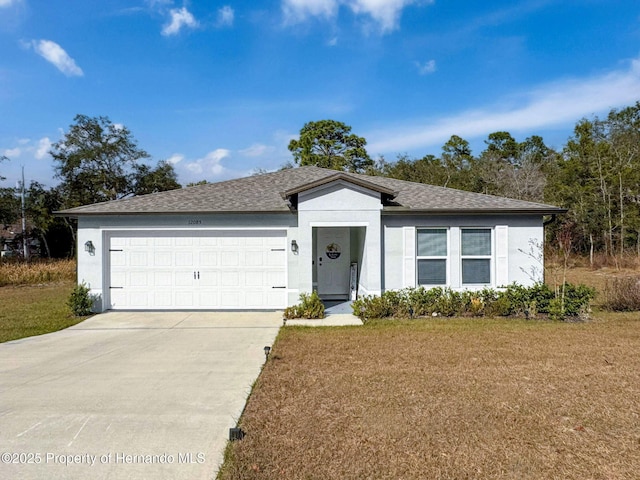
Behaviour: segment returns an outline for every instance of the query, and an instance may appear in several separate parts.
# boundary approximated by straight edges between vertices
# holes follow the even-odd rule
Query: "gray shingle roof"
[[[281,194],[288,191],[296,191],[307,185],[315,185],[332,176],[336,176],[337,171],[316,167],[299,167],[266,174],[207,184],[78,207],[58,212],[66,216],[103,215],[206,213],[251,213],[286,212],[290,211],[288,202]],[[464,191],[383,177],[344,173],[343,179],[351,179],[360,184],[364,182],[377,185],[384,191],[398,192],[389,205],[384,207],[385,213],[523,213],[552,214],[566,211],[554,206]]]

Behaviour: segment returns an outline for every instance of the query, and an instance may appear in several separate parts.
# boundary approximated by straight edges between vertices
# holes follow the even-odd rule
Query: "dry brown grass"
[[[16,261],[4,261],[0,262],[0,287],[8,285],[28,285],[45,284],[55,282],[75,282],[76,278],[76,261],[67,259],[63,260],[45,260],[43,259],[27,263]]]
[[[623,279],[631,277],[636,277],[640,275],[640,270],[633,268],[622,268],[618,269],[611,267],[603,267],[595,270],[586,266],[580,266],[574,265],[566,271],[566,281],[573,284],[584,284],[596,289],[596,297],[593,303],[594,306],[600,306],[605,299],[604,292],[614,284],[617,279]],[[562,274],[561,267],[550,264],[547,264],[546,283],[552,288],[562,283]]]
[[[384,322],[365,327],[336,329],[284,328],[253,391],[240,424],[248,436],[230,445],[220,479],[455,479],[478,478],[525,479],[636,479],[640,470],[640,321],[638,314],[597,314],[593,322],[576,324],[506,320],[476,320],[464,319]]]

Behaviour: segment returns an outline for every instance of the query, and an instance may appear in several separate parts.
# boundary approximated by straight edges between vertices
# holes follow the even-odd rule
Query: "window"
[[[491,284],[492,238],[492,233],[491,229],[461,229],[462,284]]]
[[[418,285],[447,285],[447,268],[448,246],[447,229],[419,229],[417,232],[417,267]]]

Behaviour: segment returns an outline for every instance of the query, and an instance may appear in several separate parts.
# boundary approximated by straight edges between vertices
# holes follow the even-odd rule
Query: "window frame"
[[[435,227],[416,227],[415,232],[415,285],[418,287],[423,286],[428,288],[445,287],[450,284],[451,247],[450,242],[450,227],[445,227],[441,226]],[[426,255],[419,255],[419,245],[418,236],[421,231],[427,231],[430,230],[443,230],[446,236],[446,255],[442,256]],[[420,260],[445,260],[445,282],[437,284],[421,284],[419,281],[419,264]]]
[[[494,227],[478,226],[468,226],[464,227],[460,227],[460,284],[462,287],[475,286],[479,286],[484,287],[489,286],[493,286],[495,279],[495,273],[494,269],[495,261],[495,231]],[[466,230],[488,230],[490,233],[490,255],[463,255],[463,232]],[[464,281],[463,266],[465,260],[489,260],[489,283],[467,283]]]

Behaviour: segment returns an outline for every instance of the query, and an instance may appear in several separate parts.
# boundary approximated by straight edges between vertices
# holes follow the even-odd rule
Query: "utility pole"
[[[21,194],[21,202],[22,224],[22,233],[23,253],[25,261],[29,261],[29,251],[27,242],[26,225],[26,218],[25,195],[24,165],[22,167],[22,171]]]

